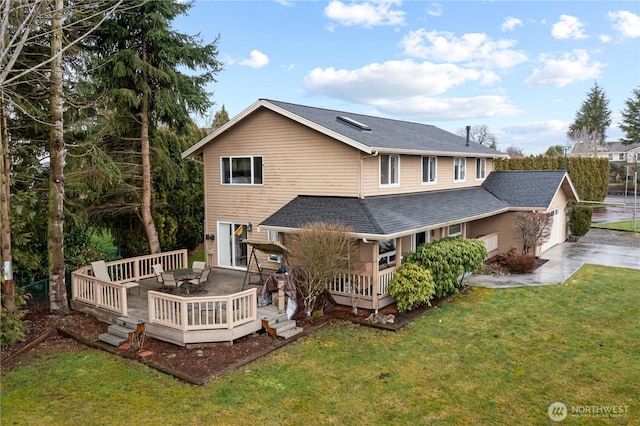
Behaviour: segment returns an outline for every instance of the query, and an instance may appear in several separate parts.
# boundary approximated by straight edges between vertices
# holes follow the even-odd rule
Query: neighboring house
[[[560,171],[493,172],[493,161],[506,155],[433,126],[261,99],[183,153],[183,158],[192,158],[204,164],[205,216],[205,246],[208,265],[242,270],[247,268],[249,249],[244,240],[287,243],[287,235],[307,223],[319,221],[349,225],[360,242],[360,259],[354,259],[354,273],[333,283],[331,291],[338,302],[349,304],[354,287],[358,287],[358,306],[376,310],[393,302],[385,289],[403,256],[421,244],[450,236],[483,239],[491,255],[503,253],[522,244],[510,224],[515,211],[542,211],[554,213],[552,238],[541,247],[543,251],[567,238],[565,208],[568,201],[577,201],[577,195],[566,172]],[[262,254],[259,260],[263,267],[279,268],[279,256]]]
[[[588,148],[582,143],[576,143],[573,148],[571,155],[574,156],[581,156],[606,158],[611,162],[621,165],[630,166],[640,163],[640,142],[626,145],[619,141],[614,142],[605,142],[604,145],[599,145]]]

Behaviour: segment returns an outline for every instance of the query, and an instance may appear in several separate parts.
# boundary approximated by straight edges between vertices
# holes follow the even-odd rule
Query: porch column
[[[379,262],[378,258],[379,254],[379,241],[374,241],[372,245],[372,285],[373,289],[372,294],[372,309],[374,309],[376,313],[378,312],[379,302],[378,298],[379,284]]]

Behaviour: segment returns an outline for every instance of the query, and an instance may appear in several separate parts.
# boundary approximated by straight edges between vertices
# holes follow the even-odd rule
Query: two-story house
[[[565,171],[493,172],[493,160],[507,155],[433,126],[422,124],[261,99],[183,153],[183,157],[202,162],[204,167],[205,219],[205,246],[208,266],[243,270],[247,268],[251,249],[245,241],[279,242],[286,247],[287,235],[305,224],[318,221],[348,225],[360,245],[360,259],[354,259],[354,274],[336,281],[330,289],[338,302],[347,304],[357,290],[361,308],[379,309],[393,302],[385,289],[405,254],[421,244],[449,236],[484,239],[490,254],[503,253],[521,244],[510,223],[516,211],[546,211],[554,214],[551,238],[541,247],[543,251],[567,238],[565,208],[568,201],[578,197]],[[277,254],[260,253],[260,264],[278,269],[280,259]]]

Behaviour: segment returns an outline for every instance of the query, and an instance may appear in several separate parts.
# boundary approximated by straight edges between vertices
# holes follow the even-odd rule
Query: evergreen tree
[[[582,104],[580,109],[576,114],[574,121],[570,126],[567,134],[570,139],[577,142],[599,145],[603,145],[606,138],[606,129],[611,123],[611,111],[609,108],[609,100],[603,90],[596,82],[588,94],[586,99]]]
[[[223,103],[221,110],[217,112],[216,113],[213,121],[212,126],[214,130],[222,126],[227,123],[230,119],[228,113],[225,108],[224,104]]]
[[[147,1],[135,0],[135,9],[122,13],[116,13],[103,26],[93,43],[96,67],[92,77],[99,90],[98,96],[104,94],[108,102],[104,108],[109,111],[110,125],[103,139],[106,151],[117,157],[125,181],[122,187],[96,203],[114,206],[110,213],[102,212],[102,218],[108,217],[115,225],[129,222],[133,227],[135,222],[141,223],[146,234],[150,252],[155,253],[161,251],[160,239],[153,215],[152,194],[151,157],[154,150],[154,138],[158,128],[165,125],[179,132],[188,129],[191,122],[190,113],[203,113],[211,104],[205,85],[213,80],[221,65],[217,60],[217,40],[204,46],[198,38],[173,31],[170,24],[178,15],[186,13],[192,5],[168,0]],[[185,68],[194,72],[187,74],[179,70]]]
[[[623,144],[627,145],[640,142],[640,88],[638,88],[633,90],[633,95],[624,102],[626,106],[622,113],[622,120],[619,127],[625,133],[625,137],[621,139]]]

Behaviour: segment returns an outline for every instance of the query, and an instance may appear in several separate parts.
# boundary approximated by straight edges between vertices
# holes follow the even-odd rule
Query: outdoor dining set
[[[206,286],[211,268],[207,268],[205,262],[194,261],[191,268],[183,268],[165,271],[162,264],[151,265],[154,271],[158,282],[161,286],[160,291],[170,293],[198,294],[207,293]]]

